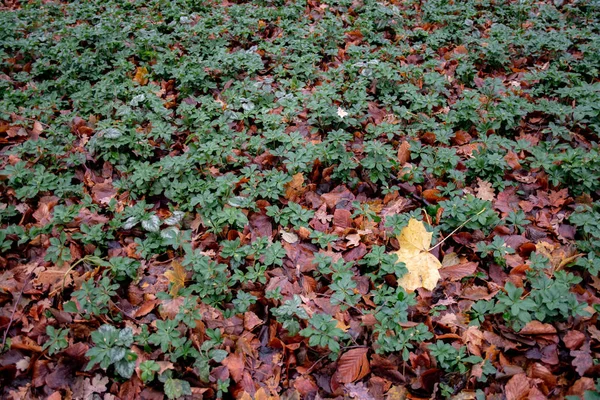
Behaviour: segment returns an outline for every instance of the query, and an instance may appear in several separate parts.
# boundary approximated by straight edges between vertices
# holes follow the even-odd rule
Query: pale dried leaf
[[[298,242],[298,236],[294,233],[292,232],[282,231],[281,235],[282,239],[288,243],[292,244]]]
[[[493,201],[495,198],[495,194],[494,189],[491,183],[484,181],[479,178],[477,178],[478,185],[476,189],[476,197],[482,200],[489,201]]]
[[[430,290],[434,289],[441,277],[439,271],[442,265],[436,257],[428,252],[433,233],[427,232],[423,223],[415,219],[411,218],[407,226],[403,229],[398,237],[398,241],[401,249],[394,253],[398,256],[398,262],[403,262],[407,268],[408,272],[398,280],[398,284],[406,290],[411,292],[420,287]]]

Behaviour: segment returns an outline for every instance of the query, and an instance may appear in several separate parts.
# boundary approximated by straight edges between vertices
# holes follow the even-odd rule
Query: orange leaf
[[[237,383],[241,382],[244,369],[244,358],[242,354],[231,353],[221,362],[229,371],[234,381]]]
[[[349,350],[340,357],[337,363],[337,367],[336,376],[338,381],[344,383],[350,383],[365,377],[370,371],[369,363],[367,356],[368,348],[364,347],[362,348],[357,348]]]
[[[174,270],[167,270],[164,274],[172,285],[169,294],[174,297],[178,294],[179,290],[185,287],[186,277],[186,271],[182,265],[178,261],[173,261],[172,265]]]
[[[399,164],[402,166],[410,160],[411,153],[410,152],[410,143],[406,141],[403,141],[398,148],[397,156]]]
[[[444,200],[444,199],[441,195],[440,191],[437,189],[427,189],[423,191],[423,198],[429,202],[433,204],[437,204],[440,201]]]
[[[300,195],[301,196],[303,191],[302,186],[304,183],[304,177],[302,173],[298,173],[292,176],[292,180],[285,185],[286,190],[285,195],[286,199],[293,200],[297,199]]]
[[[137,67],[136,70],[133,80],[142,86],[147,84],[148,80],[147,75],[148,75],[148,71],[146,67]]]

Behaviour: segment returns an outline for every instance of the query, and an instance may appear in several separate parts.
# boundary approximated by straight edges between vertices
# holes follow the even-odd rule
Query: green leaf
[[[229,353],[225,350],[218,349],[214,349],[209,352],[211,359],[215,361],[220,363],[221,362],[227,357]]]
[[[169,399],[176,399],[181,397],[185,395],[192,395],[191,388],[189,382],[183,380],[168,378],[164,384],[164,391]]]
[[[63,311],[70,313],[78,313],[79,311],[75,302],[73,301],[68,301],[64,303],[63,304]]]

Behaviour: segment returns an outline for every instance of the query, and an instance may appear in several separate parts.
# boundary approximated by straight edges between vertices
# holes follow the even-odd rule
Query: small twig
[[[65,273],[63,277],[61,289],[61,293],[64,291],[66,280],[67,275],[78,265],[83,262],[86,261],[86,257],[83,257],[71,265],[71,266]]]
[[[474,218],[482,214],[486,209],[485,206],[483,209],[476,214],[471,217],[464,222],[454,230],[447,236],[442,240],[434,246],[428,249],[427,252],[431,251],[439,246],[443,243],[455,233],[463,227]]]
[[[122,313],[124,317],[125,317],[139,324],[142,322],[138,320],[134,317],[130,316],[121,308],[111,299],[110,301],[114,307]]]
[[[559,271],[565,267],[567,265],[574,261],[585,254],[581,253],[578,253],[570,257],[568,257],[562,260],[559,265],[558,265],[554,271],[554,272]]]
[[[0,348],[0,352],[4,349],[6,342],[8,334],[8,333],[13,322],[16,311],[24,290],[33,272],[33,271],[28,274],[28,275],[25,280],[23,285],[17,297],[7,326],[3,336],[2,345]]]
[[[305,375],[307,375],[323,360],[329,356],[329,354],[326,354],[320,358],[314,363],[306,370]]]
[[[51,128],[51,126],[38,120],[32,118],[20,116],[17,115],[18,118],[20,119],[29,120],[27,121],[37,122],[41,124],[42,125],[47,128]]]

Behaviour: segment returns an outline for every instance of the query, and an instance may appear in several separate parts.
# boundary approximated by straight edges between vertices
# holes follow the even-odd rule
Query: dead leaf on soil
[[[285,185],[285,198],[293,201],[299,198],[303,193],[303,189],[302,187],[304,183],[304,177],[302,173],[298,173],[292,176],[292,180]]]
[[[281,234],[282,239],[288,243],[292,244],[297,242],[298,240],[298,236],[294,233],[292,232],[282,231]]]
[[[410,143],[406,141],[404,141],[399,145],[397,153],[397,158],[400,165],[403,165],[409,161],[411,153],[410,152]]]
[[[184,267],[177,261],[173,261],[172,265],[173,269],[165,272],[164,274],[172,285],[172,286],[169,292],[171,296],[176,297],[179,291],[179,290],[185,287],[186,277],[186,271]]]
[[[393,253],[398,256],[398,262],[404,262],[408,271],[397,283],[405,289],[411,292],[420,287],[430,290],[434,289],[440,279],[440,275],[439,270],[442,265],[438,259],[433,255],[429,253],[429,248],[433,234],[427,231],[423,223],[415,219],[411,218],[408,224],[401,232],[397,238],[401,249]]]
[[[367,356],[368,348],[364,347],[365,348],[357,348],[351,349],[340,356],[337,365],[337,369],[334,377],[338,382],[345,383],[350,383],[363,378],[370,372],[369,362]]]
[[[136,70],[135,75],[133,79],[134,81],[143,86],[147,84],[148,80],[147,75],[148,75],[148,71],[146,67],[137,67]]]
[[[494,201],[495,195],[494,188],[490,182],[484,181],[479,178],[477,178],[478,185],[476,189],[476,197],[482,200],[489,201]]]

